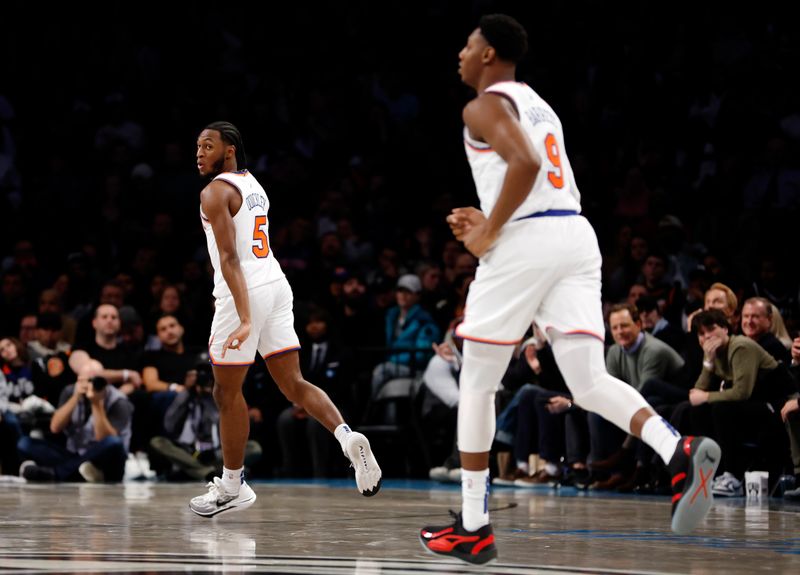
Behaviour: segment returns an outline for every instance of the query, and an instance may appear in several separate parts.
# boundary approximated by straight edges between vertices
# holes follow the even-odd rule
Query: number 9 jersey
[[[565,151],[562,124],[552,109],[530,86],[520,82],[506,81],[491,85],[485,91],[506,98],[514,105],[522,128],[541,160],[541,169],[528,196],[509,219],[513,221],[537,213],[553,210],[568,210],[580,212],[580,195]],[[465,126],[464,131],[465,147],[483,213],[489,216],[500,194],[508,165],[487,143],[473,139]]]
[[[235,172],[227,172],[217,175],[213,180],[223,180],[236,188],[242,196],[242,204],[238,212],[232,217],[235,228],[236,250],[248,290],[252,290],[260,286],[281,279],[284,275],[270,248],[268,232],[268,212],[270,204],[265,191],[252,174],[247,169]],[[232,295],[222,275],[220,267],[219,252],[211,225],[201,208],[200,213],[203,227],[206,237],[209,254],[214,271],[214,285],[213,296],[217,299]]]

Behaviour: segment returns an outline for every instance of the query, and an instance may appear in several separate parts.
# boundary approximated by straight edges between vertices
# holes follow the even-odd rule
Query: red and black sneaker
[[[710,510],[713,500],[711,485],[721,457],[721,449],[715,441],[706,437],[683,436],[680,441],[668,465],[668,469],[672,478],[672,517],[671,528],[676,534],[687,534],[700,524]]]
[[[423,528],[420,533],[420,541],[425,549],[429,552],[437,555],[456,558],[471,564],[485,564],[497,558],[497,554],[492,527],[490,523],[474,531],[468,531],[463,527],[461,514],[450,511],[455,520],[453,524],[445,526]]]

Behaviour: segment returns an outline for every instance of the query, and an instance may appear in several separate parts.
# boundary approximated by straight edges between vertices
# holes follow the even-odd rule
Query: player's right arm
[[[220,271],[232,295],[240,322],[240,326],[229,335],[221,350],[223,358],[228,348],[237,349],[249,337],[251,317],[247,287],[236,248],[235,226],[231,212],[231,202],[237,197],[238,191],[226,182],[214,179],[201,193],[201,207],[212,228],[219,253]]]
[[[480,257],[492,246],[502,227],[530,193],[541,166],[541,159],[529,140],[521,126],[514,108],[508,100],[495,94],[485,93],[470,102],[465,108],[463,114],[464,122],[471,136],[487,143],[508,164],[500,194],[491,214],[485,215],[472,212],[465,215],[470,223],[464,226],[468,229],[463,235],[464,244],[475,256]]]

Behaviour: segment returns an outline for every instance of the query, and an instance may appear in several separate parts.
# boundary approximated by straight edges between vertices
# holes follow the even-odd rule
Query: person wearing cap
[[[432,344],[439,341],[440,331],[432,316],[420,306],[419,302],[422,286],[419,277],[414,274],[405,274],[398,279],[395,292],[396,305],[388,310],[385,319],[385,342],[388,352],[386,360],[375,367],[372,378],[372,396],[375,397],[382,386],[391,379],[399,377],[407,377],[424,368],[431,355]]]

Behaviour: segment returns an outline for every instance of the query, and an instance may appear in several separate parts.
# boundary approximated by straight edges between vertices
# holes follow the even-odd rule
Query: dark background
[[[797,19],[766,2],[739,12],[717,6],[623,2],[524,3],[479,1],[288,3],[131,3],[111,1],[90,12],[72,3],[49,7],[13,1],[3,8],[1,152],[9,160],[0,176],[0,254],[11,267],[15,246],[21,238],[32,242],[40,270],[30,298],[68,269],[68,254],[82,253],[90,258],[95,284],[135,265],[143,245],[157,252],[150,270],[177,282],[187,261],[204,262],[204,243],[197,216],[200,182],[193,161],[195,137],[206,123],[225,118],[240,127],[251,168],[270,193],[273,243],[278,255],[286,232],[298,218],[311,228],[311,251],[322,220],[344,214],[375,247],[392,246],[410,266],[419,258],[412,238],[419,229],[429,229],[438,247],[448,235],[442,219],[451,206],[476,202],[461,139],[461,108],[471,95],[457,77],[457,54],[482,12],[505,11],[519,18],[529,31],[531,51],[519,75],[551,103],[562,120],[585,211],[597,229],[605,252],[613,257],[623,225],[658,242],[658,222],[669,213],[680,218],[687,243],[700,264],[708,253],[721,260],[727,281],[746,293],[770,266],[776,299],[796,299],[798,275],[791,243],[800,195]],[[780,309],[795,314],[793,301]]]

